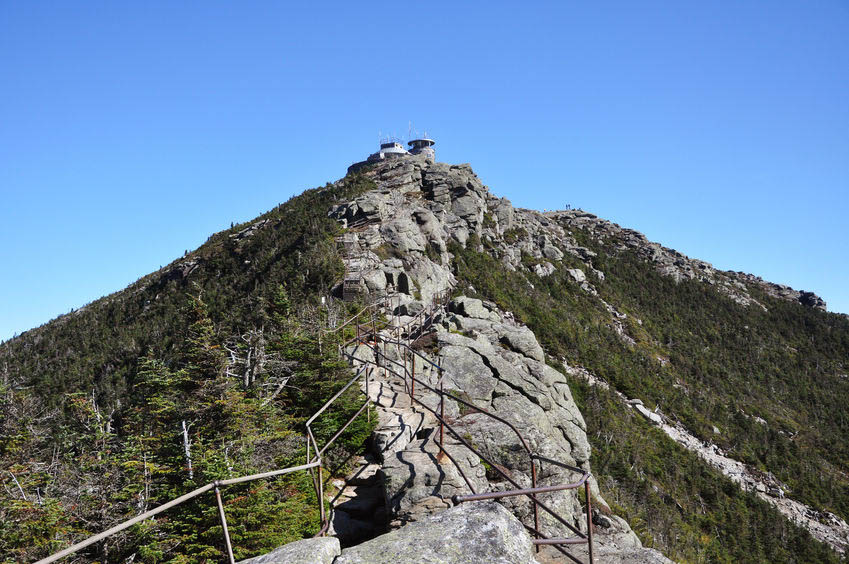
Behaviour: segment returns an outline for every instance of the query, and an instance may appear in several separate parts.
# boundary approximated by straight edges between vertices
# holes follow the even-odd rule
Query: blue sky
[[[469,2],[324,3],[240,2],[2,2],[0,10],[0,341],[118,289],[203,243],[209,234],[256,216],[297,193],[343,176],[347,166],[374,150],[380,132],[406,136],[408,123],[435,136],[438,160],[470,163],[492,191],[522,207],[541,209],[577,205],[722,269],[742,270],[821,295],[833,311],[849,312],[849,3],[838,1],[527,3]]]

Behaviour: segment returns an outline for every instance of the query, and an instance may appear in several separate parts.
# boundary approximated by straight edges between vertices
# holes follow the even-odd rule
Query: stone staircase
[[[451,459],[459,464],[463,473],[474,485],[477,492],[488,490],[484,467],[477,456],[451,437],[447,430],[443,436],[443,447],[447,454],[441,452],[439,441],[439,424],[437,418],[420,404],[439,410],[439,395],[426,389],[416,388],[414,402],[403,378],[396,374],[404,370],[395,364],[386,369],[376,365],[382,361],[388,364],[392,360],[414,368],[393,346],[384,346],[377,360],[372,349],[363,345],[358,345],[348,352],[362,363],[370,365],[372,372],[367,384],[363,381],[361,388],[374,404],[374,411],[370,416],[378,419],[373,433],[369,452],[356,461],[355,467],[345,478],[331,481],[333,487],[328,494],[333,510],[329,533],[338,537],[343,546],[350,546],[452,506],[450,499],[453,494],[469,493],[469,487]],[[419,361],[415,367],[418,379],[434,384],[437,375]],[[455,402],[448,400],[444,406],[445,419],[452,420],[460,414]],[[392,338],[398,333],[391,327],[381,332],[379,341]],[[423,327],[419,326],[414,334],[420,334]]]

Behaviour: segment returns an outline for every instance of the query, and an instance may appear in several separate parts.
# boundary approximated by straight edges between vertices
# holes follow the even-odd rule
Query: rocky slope
[[[448,165],[413,157],[384,162],[364,173],[378,188],[333,208],[329,214],[348,229],[344,239],[348,276],[361,294],[373,297],[397,292],[403,297],[393,313],[413,315],[437,293],[455,285],[452,246],[469,247],[497,258],[505,269],[546,278],[562,267],[589,300],[596,300],[609,315],[608,324],[628,346],[635,344],[625,320],[628,316],[600,297],[597,286],[605,281],[605,273],[594,265],[595,252],[581,243],[575,233],[582,232],[594,241],[632,252],[673,281],[693,280],[711,286],[743,307],[769,308],[752,294],[754,288],[771,297],[822,310],[826,308],[821,298],[742,273],[722,271],[649,241],[643,235],[579,210],[544,213],[514,208],[506,199],[494,197],[467,165]],[[486,409],[509,414],[539,453],[589,470],[589,448],[584,421],[571,396],[565,376],[546,364],[546,355],[532,332],[494,304],[470,298],[457,298],[436,325],[428,343],[433,360],[447,369],[446,384]],[[424,484],[409,481],[403,469],[418,466],[417,456],[428,458],[425,438],[385,464],[388,509],[396,526],[448,507],[444,500],[464,486],[458,476],[446,480],[444,492],[435,493],[424,471]],[[516,454],[520,449],[503,430],[479,414],[466,414],[455,418],[469,436],[525,486],[531,483],[525,465]],[[548,496],[556,509],[570,516],[580,528],[580,505],[575,495]],[[612,516],[600,519],[611,533],[630,536],[630,551],[640,545],[623,520]],[[477,460],[469,459],[466,471],[490,489],[504,489],[506,484],[495,479],[485,480]],[[552,466],[540,477],[543,485],[569,481],[568,472]],[[521,520],[530,518],[526,504],[505,502]],[[563,534],[555,521],[546,519],[547,533]],[[602,498],[593,482],[593,494]]]
[[[542,213],[513,207],[509,201],[492,195],[468,165],[449,165],[442,163],[430,163],[421,158],[409,157],[386,162],[366,172],[366,176],[376,181],[378,188],[352,202],[340,205],[330,214],[346,225],[363,225],[373,221],[381,223],[358,228],[355,239],[363,249],[373,252],[385,244],[404,257],[405,265],[415,279],[423,298],[427,299],[432,278],[450,275],[444,268],[451,261],[446,249],[449,240],[465,245],[472,233],[491,245],[507,269],[528,269],[543,277],[554,271],[554,264],[567,253],[581,260],[585,266],[583,272],[574,272],[574,277],[586,292],[593,293],[592,279],[604,280],[604,273],[593,268],[594,252],[580,245],[563,227],[580,229],[601,242],[609,238],[624,249],[634,249],[661,273],[676,280],[695,279],[715,286],[742,305],[756,303],[746,288],[747,283],[757,285],[771,296],[823,310],[826,302],[812,293],[765,281],[751,274],[718,270],[706,262],[694,259],[650,241],[639,232],[624,228],[580,209]],[[367,281],[370,291],[381,290],[387,286],[375,276]],[[419,254],[440,253],[437,260],[425,261]],[[397,262],[383,263],[383,267],[397,268]],[[379,262],[377,255],[368,255],[375,265]],[[529,257],[534,260],[529,264],[523,257]],[[388,270],[381,267],[370,271]]]
[[[794,290],[788,286],[766,281],[759,277],[747,273],[717,270],[707,262],[690,258],[674,250],[648,240],[643,234],[631,229],[624,228],[582,210],[548,211],[544,216],[562,225],[587,232],[593,238],[600,241],[610,240],[621,250],[633,250],[646,261],[654,265],[658,272],[677,281],[692,279],[716,286],[718,290],[745,307],[754,304],[765,307],[750,296],[746,285],[751,284],[762,288],[766,294],[779,299],[797,302],[805,306],[825,311],[827,306],[824,300],[812,292]]]
[[[399,297],[392,313],[400,316],[398,323],[403,325],[435,295],[456,284],[451,271],[450,244],[468,245],[470,239],[503,242],[503,263],[510,269],[522,268],[522,254],[557,262],[566,251],[590,259],[593,253],[571,241],[561,229],[536,213],[514,209],[508,201],[492,197],[467,165],[453,166],[411,158],[383,164],[368,172],[378,188],[332,210],[331,214],[350,229],[341,242],[346,248],[348,278],[359,277],[362,292],[372,297],[393,294]],[[565,376],[545,363],[545,354],[533,332],[493,304],[461,296],[453,300],[425,340],[432,360],[444,369],[443,385],[480,407],[501,415],[514,423],[536,454],[588,470],[590,450],[584,421],[573,400]],[[395,436],[384,442],[392,446],[380,453],[389,518],[396,527],[447,508],[454,493],[467,493],[466,485],[454,469],[433,464],[438,450],[431,436],[419,437],[436,426],[426,413],[411,415],[400,414],[395,392],[380,421],[401,421]],[[479,413],[464,413],[452,402],[447,411],[458,429],[524,488],[531,485],[529,462],[518,439],[502,424]],[[476,456],[452,440],[449,449],[475,484],[477,491],[509,489],[513,486],[494,473],[487,474]],[[541,495],[546,503],[582,531],[587,531],[576,492]],[[599,517],[600,529],[616,539],[622,552],[640,553],[640,542],[620,517]],[[541,466],[539,486],[573,482],[575,472],[550,464]],[[520,519],[532,525],[530,504],[515,498],[503,501]],[[553,518],[543,516],[545,534],[565,536],[570,532]],[[420,376],[436,383],[437,376],[427,365],[418,367]],[[519,244],[505,242],[504,235],[523,233]],[[548,261],[533,265],[541,272],[554,267]],[[592,482],[593,495],[603,504],[596,483]]]
[[[770,472],[766,473],[725,455],[722,449],[715,444],[703,441],[689,433],[680,422],[670,420],[657,408],[649,410],[639,398],[629,398],[618,392],[614,392],[622,399],[623,407],[633,409],[653,425],[657,425],[667,435],[685,448],[696,453],[709,464],[719,470],[746,491],[753,491],[760,498],[774,506],[790,520],[810,531],[813,537],[831,546],[839,553],[845,553],[849,545],[849,525],[844,520],[830,512],[819,512],[804,504],[786,497],[787,486],[783,484]],[[585,380],[593,386],[599,386],[609,390],[609,385],[586,370],[572,367],[564,363],[564,369],[568,373]],[[759,420],[759,424],[766,424],[764,420]]]

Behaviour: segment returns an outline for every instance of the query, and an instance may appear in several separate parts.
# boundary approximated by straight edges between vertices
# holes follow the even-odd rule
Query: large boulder
[[[296,541],[282,546],[267,554],[241,561],[237,564],[332,564],[341,551],[340,542],[336,537],[321,537]]]
[[[440,365],[451,368],[446,377],[445,385],[448,390],[462,392],[471,400],[489,402],[497,384],[497,380],[491,377],[491,371],[485,363],[483,356],[466,346],[445,345],[441,349],[438,357]]]
[[[565,376],[540,361],[544,354],[533,333],[525,327],[505,320],[499,323],[476,321],[475,338],[447,331],[438,331],[439,363],[445,370],[446,386],[465,393],[480,407],[500,414],[514,425],[527,440],[531,450],[543,456],[583,468],[588,468],[590,451],[583,418],[574,402]],[[466,413],[457,423],[490,460],[507,471],[513,480],[523,486],[530,486],[530,464],[527,451],[516,436],[506,425],[478,413]],[[542,494],[543,499],[561,515],[575,516],[576,522],[580,522],[580,507],[575,491]],[[538,485],[554,485],[574,481],[578,474],[549,464],[541,466],[538,476]],[[532,510],[526,500],[517,498],[504,501],[527,523]],[[550,534],[564,534],[556,522],[542,515],[543,528]],[[495,489],[512,488],[509,483],[496,478]],[[466,327],[469,318],[455,316],[457,326]]]
[[[452,300],[449,306],[449,311],[455,312],[463,316],[478,319],[485,319],[493,321],[500,321],[500,316],[483,304],[482,300],[465,296],[461,296]]]
[[[471,502],[452,508],[343,551],[333,564],[480,564],[535,564],[531,540],[521,523],[502,506],[489,502]]]
[[[531,330],[524,326],[509,330],[505,330],[500,339],[501,343],[506,345],[512,350],[534,360],[541,362],[545,361],[544,351]]]

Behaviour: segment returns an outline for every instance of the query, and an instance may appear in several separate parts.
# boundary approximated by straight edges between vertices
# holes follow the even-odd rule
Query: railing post
[[[592,517],[591,497],[590,490],[589,479],[585,482],[586,502],[588,536],[588,545],[589,563],[594,564],[593,547]]]
[[[369,392],[369,377],[372,370],[372,366],[369,366],[366,371],[365,382],[365,387],[367,407],[367,422],[371,423],[370,422],[370,404],[371,402]]]
[[[219,487],[218,488],[217,482],[214,489],[220,518],[222,525],[228,558],[230,564],[235,564],[233,552],[224,510]]]
[[[318,481],[319,499],[318,499],[320,510],[321,527],[324,528],[326,518],[324,505],[323,488],[323,468],[321,459],[319,457],[318,476]]]
[[[411,400],[414,399],[415,389],[415,354],[409,353],[411,365],[411,390],[410,394],[411,396]]]
[[[538,503],[536,500],[536,496],[534,496],[533,503],[535,536],[537,539],[540,538],[539,533],[539,526]],[[531,466],[532,488],[537,488],[537,477],[535,460],[531,456]],[[537,552],[539,552],[539,545],[537,545]]]
[[[440,453],[442,453],[444,449],[443,447],[444,437],[444,385],[442,375],[442,369],[440,368],[439,372],[440,378],[439,382],[440,388],[440,438],[439,436]]]

